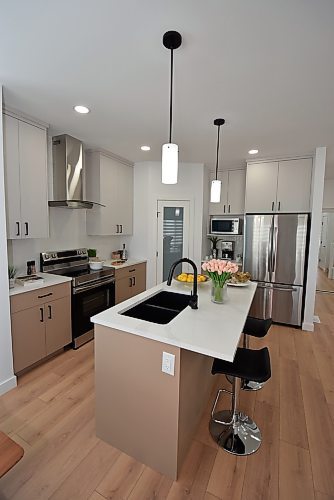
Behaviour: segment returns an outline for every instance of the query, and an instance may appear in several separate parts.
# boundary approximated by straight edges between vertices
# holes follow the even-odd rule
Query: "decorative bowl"
[[[194,276],[193,273],[181,273],[181,275],[176,276],[173,277],[174,280],[184,285],[192,287],[193,285],[193,281],[185,281],[178,278],[182,275],[185,276]],[[205,275],[197,275],[199,276],[197,277],[202,276],[205,278],[205,281],[198,281],[197,279],[197,285],[200,286],[206,285],[211,279],[209,276]]]
[[[98,270],[102,269],[104,261],[98,260],[100,261],[89,261],[89,265],[91,270]]]

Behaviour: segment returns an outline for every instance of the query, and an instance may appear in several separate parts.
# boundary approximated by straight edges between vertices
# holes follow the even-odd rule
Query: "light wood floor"
[[[241,393],[242,409],[252,415],[262,431],[263,442],[257,454],[245,458],[232,456],[217,448],[208,434],[209,404],[205,413],[178,481],[174,482],[95,438],[94,420],[93,342],[76,351],[68,351],[22,377],[17,388],[0,398],[0,429],[8,433],[25,448],[25,455],[19,464],[0,480],[0,498],[25,500],[50,499],[69,500],[138,499],[247,500],[312,500],[328,500],[334,498],[334,328],[334,296],[318,295],[317,300],[317,311],[322,321],[313,334],[274,325],[264,342],[252,342],[253,348],[267,343],[270,349],[273,377],[259,393]],[[227,385],[224,377],[217,377],[217,384]]]
[[[323,271],[322,269],[318,268],[317,277],[317,290],[322,291],[329,291],[334,292],[334,280],[328,278],[328,272]]]

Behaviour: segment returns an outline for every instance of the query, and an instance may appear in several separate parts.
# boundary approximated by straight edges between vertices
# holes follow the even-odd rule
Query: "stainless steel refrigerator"
[[[244,253],[244,270],[250,272],[253,280],[258,282],[258,287],[249,314],[254,317],[263,318],[272,317],[273,321],[293,325],[300,326],[302,321],[302,312],[304,296],[304,286],[305,264],[307,256],[308,232],[308,214],[288,214],[264,215],[246,215]]]

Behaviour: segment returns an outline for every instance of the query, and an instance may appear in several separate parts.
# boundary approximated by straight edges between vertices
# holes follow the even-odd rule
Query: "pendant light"
[[[216,165],[215,180],[212,181],[211,185],[210,202],[213,203],[219,203],[221,198],[221,186],[222,182],[218,179],[218,174],[219,156],[220,134],[220,127],[225,123],[225,119],[219,118],[214,120],[214,125],[218,126],[217,143],[217,150]]]
[[[177,184],[178,168],[178,145],[171,142],[172,140],[173,94],[173,51],[181,46],[182,40],[180,33],[173,31],[168,31],[163,36],[163,45],[171,51],[171,59],[170,90],[170,105],[169,128],[169,142],[162,146],[162,184]]]

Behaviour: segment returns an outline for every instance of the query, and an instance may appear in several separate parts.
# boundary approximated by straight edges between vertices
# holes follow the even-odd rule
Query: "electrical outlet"
[[[163,351],[162,358],[162,372],[174,376],[175,362],[175,355],[170,353],[164,352]]]

